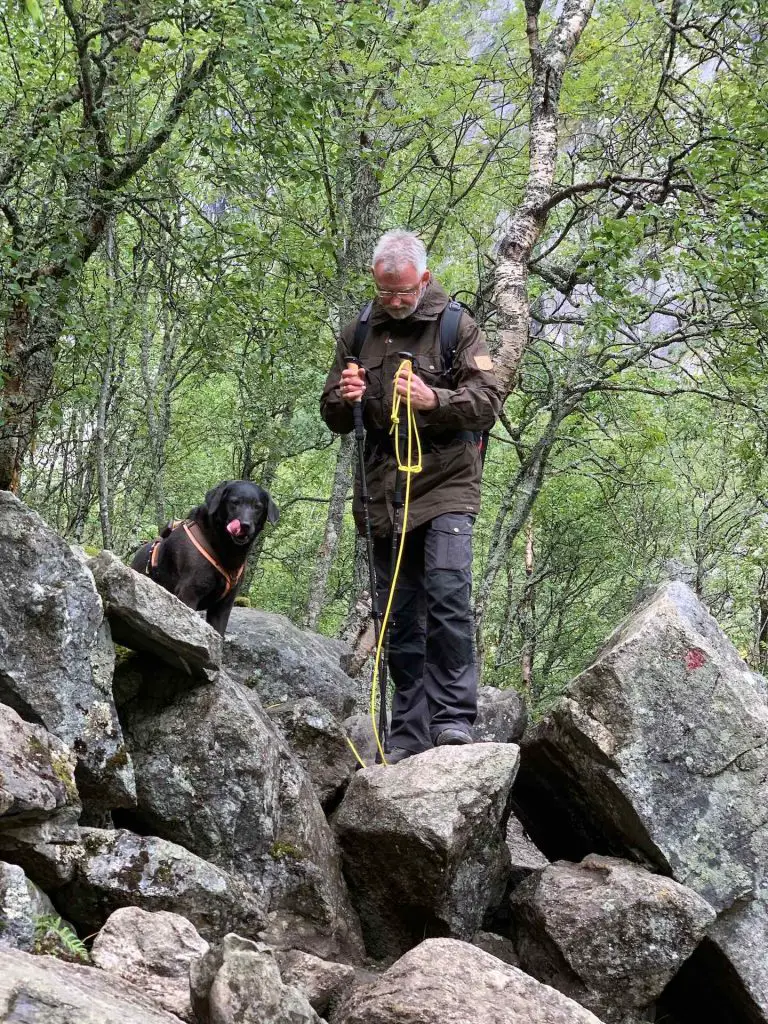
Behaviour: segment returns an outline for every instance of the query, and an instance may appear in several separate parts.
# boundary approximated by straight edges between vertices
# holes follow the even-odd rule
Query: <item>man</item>
[[[352,404],[362,398],[366,438],[366,469],[379,601],[383,611],[389,587],[396,463],[390,431],[394,379],[404,350],[414,354],[416,365],[410,393],[423,449],[423,471],[412,476],[407,532],[390,625],[389,667],[395,688],[387,761],[393,764],[434,745],[470,743],[477,707],[477,675],[473,647],[473,624],[470,607],[473,522],[479,510],[482,463],[478,434],[492,426],[501,406],[501,394],[483,336],[469,315],[462,313],[451,368],[443,367],[438,323],[450,298],[428,271],[425,245],[412,233],[396,229],[382,236],[374,251],[371,267],[377,295],[369,317],[367,335],[359,351],[360,368],[346,368],[353,351],[356,323],[344,327],[321,400],[322,417],[333,431],[344,434],[353,428]],[[358,479],[355,489],[354,514],[360,530],[363,524]],[[397,391],[406,398],[408,374],[403,371],[396,382]]]

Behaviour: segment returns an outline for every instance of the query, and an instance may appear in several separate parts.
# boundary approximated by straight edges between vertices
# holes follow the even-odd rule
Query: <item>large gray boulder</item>
[[[35,956],[19,951],[0,951],[0,1024],[113,1024],[180,1024],[177,1017],[161,1009],[138,987],[96,968],[70,964],[49,956]]]
[[[107,807],[131,807],[135,798],[133,774],[112,698],[110,684],[102,669],[104,636],[101,627],[104,612],[91,575],[66,544],[38,516],[7,491],[0,491],[0,631],[0,701],[14,708],[23,719],[44,726],[78,754],[77,782],[81,797]]]
[[[323,707],[315,698],[306,697],[283,704],[269,711],[270,715],[308,776],[323,807],[327,807],[336,801],[339,793],[347,784],[356,769],[356,762],[342,727],[328,710]]]
[[[147,691],[124,706],[124,718],[136,766],[141,830],[172,839],[262,892],[270,913],[267,928],[269,942],[299,946],[319,955],[357,958],[363,952],[358,923],[350,906],[333,837],[308,778],[262,708],[256,694],[232,680],[223,670],[216,685],[184,689],[164,688],[174,680],[152,674]]]
[[[138,908],[131,907],[121,909],[112,914],[93,942],[91,956],[95,965],[136,985],[163,1008],[190,1022],[194,1020],[191,1007],[189,977],[191,964],[205,955],[209,947],[190,922],[179,915],[163,911],[149,913]]]
[[[88,562],[110,623],[113,638],[118,643],[134,650],[148,653],[193,676],[214,681],[221,663],[222,638],[203,618],[149,578],[124,565],[112,552],[105,550]]]
[[[255,935],[264,926],[265,916],[260,895],[243,882],[178,845],[155,837],[140,836],[126,830],[84,829],[74,879],[54,893],[55,903],[65,915],[88,933],[100,929],[109,916],[122,907],[137,907],[145,911],[169,911],[187,918],[207,940],[218,939],[234,928],[247,935]]]
[[[339,808],[335,824],[353,900],[359,912],[368,951],[375,958],[398,956],[427,934],[450,934],[469,940],[480,926],[487,908],[501,898],[509,873],[509,856],[505,841],[506,820],[509,813],[510,793],[519,762],[519,749],[512,744],[478,744],[435,748],[391,766],[367,768],[356,773]]]
[[[233,934],[225,937],[217,956],[218,965],[207,993],[199,991],[199,977],[192,976],[197,1018],[209,1024],[309,1024],[322,1024],[305,995],[297,988],[282,981],[279,968],[272,950],[260,943],[254,943]]]
[[[573,682],[550,714],[525,736],[516,800],[533,837],[547,854],[577,860],[592,849],[645,861],[696,891],[720,913],[731,908],[726,931],[736,934],[740,920],[761,919],[759,887],[768,867],[768,702],[764,680],[750,672],[728,639],[689,588],[677,581],[660,587],[616,629],[590,667]],[[754,990],[754,971],[748,971],[737,951],[722,973],[732,972]],[[768,1000],[762,995],[762,1019],[768,1019]],[[730,958],[725,940],[716,947]]]
[[[63,823],[76,823],[81,807],[75,780],[75,757],[65,744],[40,726],[27,723],[10,707],[0,704],[0,834],[7,830],[52,820]]]
[[[540,983],[518,969],[467,943],[447,938],[431,938],[423,942],[402,957],[373,984],[355,990],[333,1020],[335,1024],[600,1024],[599,1020],[589,1011],[553,989]]]
[[[353,713],[360,696],[360,686],[343,671],[340,662],[340,643],[310,631],[301,630],[284,616],[259,610],[235,607],[230,618],[224,646],[223,663],[231,677],[246,686],[255,690],[266,706],[275,705],[305,697],[313,697],[339,721]]]
[[[516,948],[521,969],[583,1004],[611,1024],[620,1024],[637,1011],[644,1010],[657,1000],[672,977],[697,946],[716,917],[713,909],[693,891],[628,861],[591,855],[578,864],[559,861],[533,874],[517,887],[511,898]]]
[[[477,717],[473,729],[475,741],[492,742],[519,742],[525,731],[528,721],[528,714],[524,699],[517,691],[511,688],[501,689],[491,686],[478,686]]]
[[[54,886],[71,877],[70,848],[79,838],[77,822],[81,806],[75,782],[75,756],[61,741],[40,726],[26,723],[9,707],[0,704],[0,856],[21,866],[32,880],[45,887]]]
[[[47,896],[27,878],[23,870],[18,866],[0,862],[0,948],[14,948],[30,952],[34,945],[37,921],[44,916],[57,916],[54,908]]]

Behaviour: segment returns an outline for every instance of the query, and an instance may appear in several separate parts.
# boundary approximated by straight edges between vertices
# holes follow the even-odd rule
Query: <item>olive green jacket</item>
[[[368,436],[366,451],[366,475],[373,535],[386,536],[392,531],[396,462],[390,443],[378,443],[382,436],[390,433],[394,376],[402,360],[398,353],[408,351],[416,358],[416,373],[434,390],[439,402],[434,410],[416,412],[418,430],[425,447],[422,472],[412,476],[408,530],[413,529],[441,514],[452,512],[479,513],[482,458],[477,443],[454,436],[461,431],[480,432],[491,428],[501,408],[502,396],[482,332],[466,312],[461,316],[451,373],[442,366],[439,335],[439,318],[450,298],[441,286],[433,280],[413,315],[397,321],[375,302],[370,316],[368,335],[358,356],[366,371],[367,388],[363,400],[363,417]],[[346,434],[354,428],[352,406],[339,397],[340,376],[351,355],[356,321],[345,326],[337,343],[335,362],[329,374],[321,398],[321,415],[332,431]],[[358,480],[356,478],[353,511],[360,530],[363,522]],[[404,402],[400,414],[406,416]]]

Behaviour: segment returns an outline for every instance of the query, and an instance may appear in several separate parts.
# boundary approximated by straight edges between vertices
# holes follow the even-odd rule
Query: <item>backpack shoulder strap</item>
[[[356,322],[350,355],[358,359],[361,352],[368,333],[368,323],[373,306],[373,299],[366,304],[361,311]]]
[[[453,360],[457,344],[460,319],[464,308],[461,303],[456,300],[452,299],[442,312],[439,325],[439,334],[441,357],[445,371],[451,371],[453,366]]]

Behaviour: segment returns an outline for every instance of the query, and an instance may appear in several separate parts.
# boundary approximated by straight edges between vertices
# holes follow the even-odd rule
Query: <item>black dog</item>
[[[204,504],[192,508],[186,521],[170,524],[156,540],[142,545],[131,562],[132,569],[147,575],[193,609],[206,611],[207,622],[223,636],[235,601],[250,548],[267,521],[273,524],[279,520],[279,511],[266,490],[249,481],[223,481],[208,492]]]

